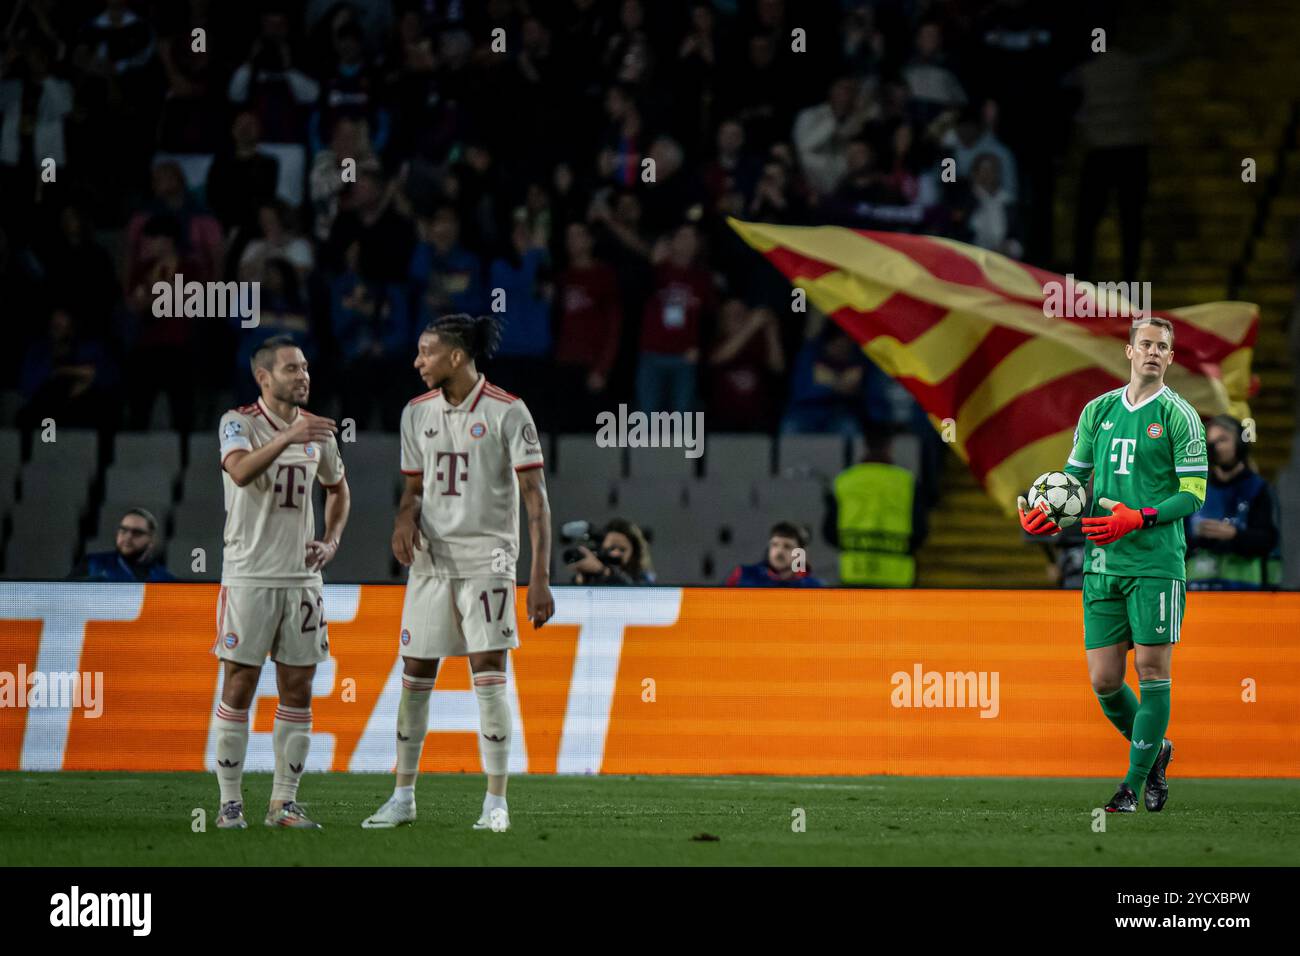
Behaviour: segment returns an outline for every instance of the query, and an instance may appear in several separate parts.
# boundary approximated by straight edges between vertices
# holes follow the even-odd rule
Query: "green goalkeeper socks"
[[[1137,697],[1129,686],[1125,682],[1116,690],[1107,695],[1098,694],[1097,696],[1104,714],[1126,739],[1132,739],[1134,721],[1139,711],[1139,702]]]
[[[1130,753],[1130,767],[1125,781],[1135,794],[1140,793],[1153,764],[1162,747],[1170,716],[1171,680],[1140,681],[1141,699],[1133,725]]]

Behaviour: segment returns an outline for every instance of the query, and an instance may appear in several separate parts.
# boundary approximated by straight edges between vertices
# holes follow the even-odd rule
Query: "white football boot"
[[[321,825],[310,819],[301,805],[294,801],[288,801],[279,808],[273,810],[269,809],[264,823],[267,827],[318,830],[322,829]]]
[[[361,823],[361,828],[372,829],[394,828],[400,825],[412,823],[416,818],[416,805],[414,799],[401,799],[393,795],[372,815]]]
[[[216,825],[221,829],[247,829],[247,824],[243,812],[242,801],[228,801],[221,805]]]
[[[495,832],[506,832],[511,827],[507,807],[497,807],[489,810],[485,807],[479,818],[473,825],[473,830],[489,830]]]

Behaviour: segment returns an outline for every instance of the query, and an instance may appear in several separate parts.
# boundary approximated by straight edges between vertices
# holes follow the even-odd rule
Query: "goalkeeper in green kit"
[[[1170,715],[1172,650],[1178,641],[1185,603],[1185,541],[1182,521],[1204,504],[1208,468],[1204,427],[1196,410],[1163,383],[1173,352],[1173,326],[1163,318],[1145,318],[1134,321],[1125,352],[1131,363],[1131,382],[1091,400],[1082,411],[1065,471],[1084,483],[1094,475],[1093,501],[1081,526],[1089,542],[1084,561],[1083,597],[1085,644],[1090,680],[1106,718],[1130,741],[1128,774],[1104,809],[1109,812],[1137,812],[1137,790],[1143,787],[1146,810],[1160,812],[1169,796],[1166,772],[1174,747],[1165,737]],[[1023,496],[1018,501],[1022,527],[1032,534],[1055,534],[1060,530],[1041,510],[1029,509]],[[1124,682],[1128,648],[1134,647],[1141,701]]]

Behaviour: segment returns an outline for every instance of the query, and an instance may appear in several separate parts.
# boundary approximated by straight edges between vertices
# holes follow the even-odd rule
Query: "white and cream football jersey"
[[[290,427],[260,400],[224,413],[219,431],[226,518],[221,582],[226,585],[255,585],[265,587],[289,587],[322,584],[321,574],[306,567],[306,545],[316,536],[312,487],[317,478],[325,488],[338,485],[344,478],[344,469],[336,437],[332,436],[325,442],[297,443],[288,445],[262,475],[241,489],[224,469],[226,459],[234,450],[254,451],[273,439],[276,433]]]
[[[460,405],[451,405],[437,388],[410,401],[401,416],[401,471],[406,475],[422,474],[424,488],[420,516],[421,547],[414,556],[410,573],[455,578],[482,576],[515,577],[519,543],[519,509],[518,472],[543,466],[542,450],[534,422],[523,400],[492,385],[482,376]]]

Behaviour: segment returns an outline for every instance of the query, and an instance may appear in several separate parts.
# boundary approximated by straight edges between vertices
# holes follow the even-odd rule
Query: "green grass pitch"
[[[324,828],[321,832],[272,831],[261,825],[271,785],[270,774],[253,774],[244,780],[247,831],[218,831],[214,825],[218,794],[214,776],[200,773],[0,773],[0,862],[7,865],[87,866],[108,865],[1005,865],[1292,865],[1300,831],[1300,780],[1171,780],[1171,800],[1162,814],[1105,815],[1106,833],[1093,832],[1091,810],[1109,799],[1114,781],[1093,779],[669,777],[514,777],[510,782],[511,832],[472,832],[484,786],[479,775],[423,775],[417,786],[419,821],[392,831],[363,831],[358,824],[391,793],[391,776],[342,774],[308,775],[300,790],[301,800]],[[207,832],[192,832],[194,808],[207,812]],[[804,811],[805,832],[795,832],[796,810]]]

